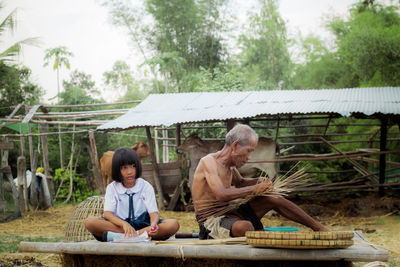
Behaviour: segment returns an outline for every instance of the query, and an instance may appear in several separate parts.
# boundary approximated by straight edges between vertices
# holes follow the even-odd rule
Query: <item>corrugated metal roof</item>
[[[400,87],[382,87],[378,88],[358,88],[336,89],[306,90],[284,90],[262,91],[230,92],[212,92],[190,93],[158,94],[149,95],[146,99],[137,106],[118,118],[98,127],[97,130],[126,129],[147,126],[169,126],[179,123],[185,123],[248,118],[260,115],[297,114],[335,113],[347,117],[354,113],[361,113],[367,115],[372,115],[377,113],[388,114],[400,114]]]

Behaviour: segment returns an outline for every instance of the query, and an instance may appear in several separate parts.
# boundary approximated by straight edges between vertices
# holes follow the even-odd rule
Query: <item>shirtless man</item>
[[[329,231],[329,229],[322,225],[307,214],[297,205],[281,196],[260,196],[255,198],[233,210],[221,215],[214,212],[216,205],[227,206],[229,201],[242,198],[255,192],[263,192],[271,186],[271,183],[261,183],[257,184],[257,179],[241,177],[237,169],[244,165],[250,158],[250,154],[254,151],[258,141],[258,136],[253,129],[246,125],[239,124],[227,133],[224,146],[221,150],[206,156],[201,159],[195,172],[192,188],[192,195],[196,217],[200,227],[199,239],[237,237],[244,236],[246,231],[262,230],[263,226],[260,220],[268,211],[274,210],[285,217],[308,227],[315,231]]]

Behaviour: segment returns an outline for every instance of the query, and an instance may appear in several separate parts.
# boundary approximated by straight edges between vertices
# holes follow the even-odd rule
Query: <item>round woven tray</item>
[[[66,227],[65,234],[65,241],[82,241],[94,239],[93,235],[88,231],[86,229],[84,225],[84,221],[87,217],[92,216],[100,217],[103,216],[104,202],[104,196],[93,196],[88,198],[79,204],[75,209],[71,215]]]
[[[246,238],[258,239],[262,239],[285,240],[351,240],[355,234],[352,232],[345,232],[341,231],[331,232],[277,232],[255,231],[250,231],[246,232]]]
[[[250,245],[256,247],[263,247],[280,248],[303,249],[315,249],[336,248],[346,248],[353,245],[353,240],[286,240],[264,239],[246,238],[246,242]]]

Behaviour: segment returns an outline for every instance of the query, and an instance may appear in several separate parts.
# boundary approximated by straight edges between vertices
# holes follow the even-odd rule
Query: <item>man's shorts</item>
[[[230,236],[232,236],[231,230],[234,223],[239,220],[246,220],[251,222],[255,230],[261,230],[264,228],[260,220],[257,216],[254,211],[248,203],[246,203],[241,205],[235,210],[231,211],[226,214],[224,218],[222,218],[220,222],[220,226],[230,231]],[[200,228],[199,239],[212,239],[212,237],[208,235],[211,232],[202,225],[199,225]]]

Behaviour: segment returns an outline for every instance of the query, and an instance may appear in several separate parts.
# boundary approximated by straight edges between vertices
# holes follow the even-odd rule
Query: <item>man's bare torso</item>
[[[192,188],[192,195],[195,211],[203,210],[208,203],[214,203],[218,202],[215,195],[212,191],[210,187],[209,182],[213,182],[214,179],[219,179],[222,183],[225,188],[231,187],[232,183],[232,179],[236,179],[235,172],[231,168],[224,165],[218,161],[218,157],[219,153],[218,152],[207,155],[200,160],[199,164],[195,172],[194,177]],[[216,174],[209,170],[216,169]]]

